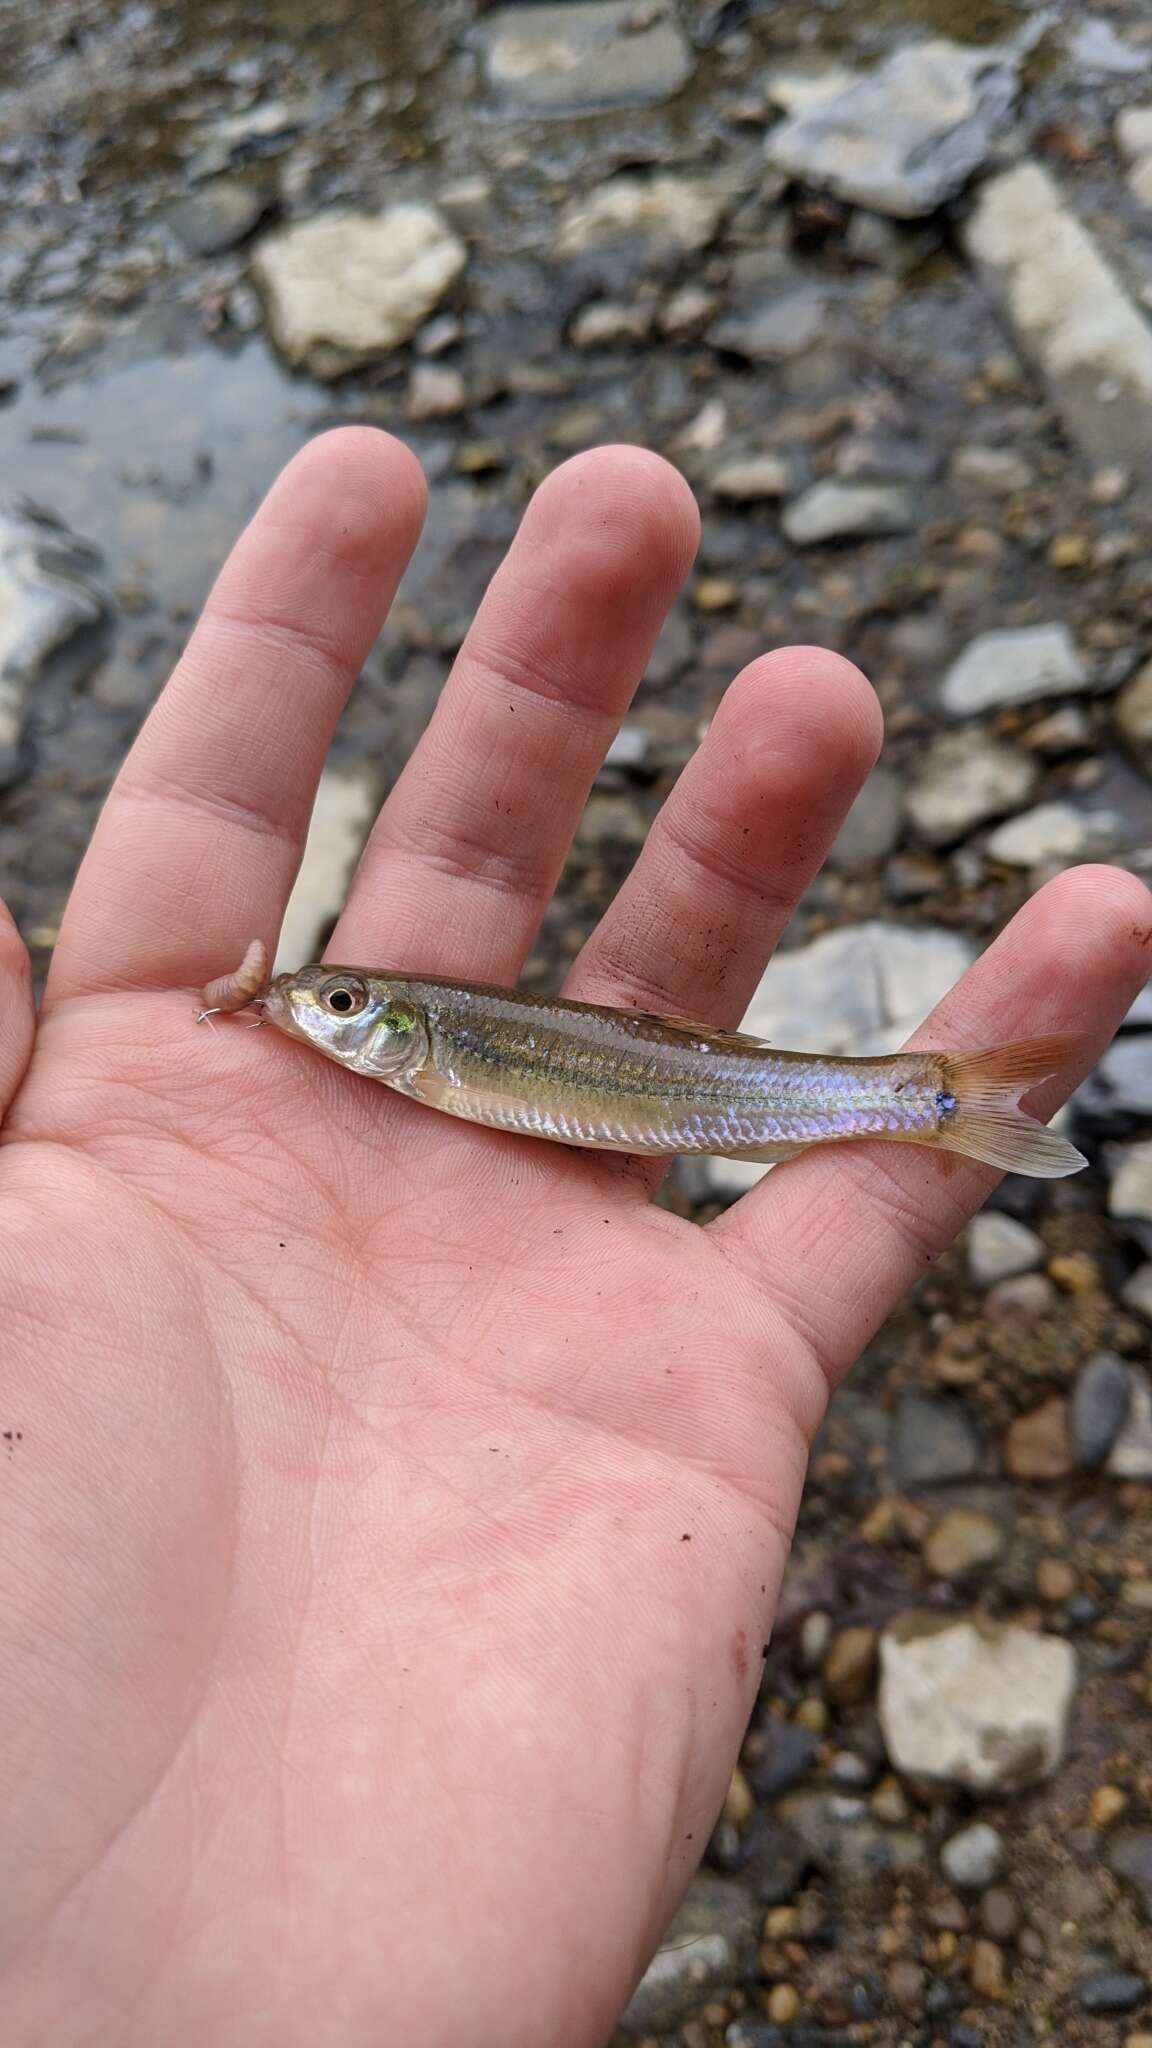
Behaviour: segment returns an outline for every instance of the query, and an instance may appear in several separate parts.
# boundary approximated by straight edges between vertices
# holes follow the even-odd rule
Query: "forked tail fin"
[[[1007,1171],[1045,1178],[1063,1177],[1079,1170],[1088,1163],[1074,1146],[1019,1108],[1019,1096],[1060,1069],[1075,1049],[1076,1040],[1064,1035],[1033,1038],[981,1052],[949,1057],[944,1072],[943,1089],[955,1097],[956,1108],[942,1120],[938,1140],[942,1147]]]

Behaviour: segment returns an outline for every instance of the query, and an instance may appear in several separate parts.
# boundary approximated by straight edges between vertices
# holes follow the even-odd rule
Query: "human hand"
[[[280,920],[332,726],[379,627],[422,518],[423,485],[411,456],[381,434],[353,428],[316,440],[293,462],[229,560],[191,645],[122,772],[76,884],[35,1037],[25,954],[9,924],[0,943],[0,1301],[5,1337],[0,1633],[2,2008],[8,2046],[352,2048],[593,2048],[605,2038],[707,1842],[751,1705],[813,1432],[829,1391],[893,1303],[989,1192],[989,1171],[867,1144],[789,1164],[704,1231],[657,1209],[638,1163],[502,1137],[426,1111],[269,1031],[193,1028],[194,993]],[[696,543],[688,488],[653,455],[616,448],[572,461],[543,485],[471,631],[426,737],[383,810],[330,951],[345,961],[513,982],[529,949],[588,789]],[[764,657],[737,678],[623,891],[569,976],[571,994],[734,1023],[880,744],[875,696],[847,661],[808,648]],[[1074,1027],[1098,1053],[1147,974],[1152,921],[1147,892],[1126,873],[1084,868],[1037,895],[931,1020],[931,1041],[959,1048]],[[1068,1071],[1038,1097],[1046,1115],[1079,1077]]]

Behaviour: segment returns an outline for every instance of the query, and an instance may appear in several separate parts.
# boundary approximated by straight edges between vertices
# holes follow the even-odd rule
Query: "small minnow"
[[[1009,1171],[1047,1178],[1074,1173],[1087,1162],[1069,1142],[1019,1109],[1020,1096],[1061,1067],[1072,1045],[1066,1037],[1040,1037],[975,1053],[913,1052],[881,1057],[839,1057],[780,1050],[755,1037],[634,1010],[609,1008],[498,987],[320,964],[276,976],[261,995],[265,1020],[360,1075],[377,1079],[421,1103],[489,1128],[592,1149],[656,1156],[707,1154],[773,1163],[815,1146],[865,1139],[935,1147]]]

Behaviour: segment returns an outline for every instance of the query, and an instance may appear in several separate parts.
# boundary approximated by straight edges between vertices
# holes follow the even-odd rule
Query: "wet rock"
[[[1149,477],[1152,467],[1152,332],[1095,242],[1067,204],[1047,170],[1027,162],[984,184],[966,230],[967,250],[997,288],[1020,345],[1042,371],[1069,436],[1095,466],[1122,464]]]
[[[1067,1476],[1073,1468],[1074,1462],[1068,1427],[1067,1407],[1063,1398],[1055,1397],[1031,1412],[1016,1419],[1006,1433],[1004,1450],[1005,1464],[1013,1477],[1027,1481],[1056,1480]]]
[[[876,1052],[896,1049],[962,975],[974,956],[970,942],[958,933],[932,928],[915,929],[873,921],[824,934],[802,947],[775,954],[746,1013],[745,1029],[779,1044],[805,1044],[820,1052]]]
[[[1108,1455],[1106,1468],[1110,1476],[1119,1479],[1145,1480],[1152,1479],[1152,1388],[1144,1375],[1133,1371],[1130,1376],[1130,1400],[1125,1416]]]
[[[787,507],[781,522],[787,538],[796,546],[816,545],[834,539],[862,539],[908,532],[915,523],[915,502],[910,492],[901,485],[847,483],[828,478],[813,485]]]
[[[785,458],[768,454],[729,459],[714,470],[710,479],[710,488],[715,496],[724,501],[741,504],[783,497],[791,487],[791,467]]]
[[[943,734],[927,748],[923,762],[906,795],[906,811],[921,837],[933,848],[953,845],[980,825],[1022,805],[1034,789],[1039,773],[1036,762],[1015,747],[974,730]]]
[[[978,1794],[1015,1788],[1049,1776],[1061,1761],[1075,1679],[1075,1657],[1067,1642],[1014,1625],[998,1630],[966,1620],[938,1628],[911,1617],[887,1630],[881,1638],[880,1721],[893,1767],[915,1777],[958,1785]]]
[[[1128,1146],[1115,1148],[1116,1167],[1109,1192],[1108,1205],[1111,1214],[1119,1219],[1152,1222],[1152,1139]]]
[[[713,1987],[739,1981],[747,1965],[760,1914],[746,1889],[730,1881],[701,1875],[696,1878],[626,2009],[620,2025],[628,2032],[639,2035],[673,2028]]]
[[[967,1258],[969,1274],[976,1286],[984,1290],[1000,1281],[1033,1271],[1042,1263],[1045,1253],[1043,1242],[1036,1234],[1014,1218],[996,1210],[984,1210],[974,1217],[967,1231]]]
[[[971,1477],[980,1469],[980,1443],[975,1428],[964,1409],[955,1402],[938,1400],[915,1394],[903,1395],[896,1416],[891,1456],[895,1475],[902,1486],[911,1487],[938,1484]]]
[[[1094,2014],[1128,2013],[1144,2001],[1148,1994],[1148,1988],[1143,1978],[1130,1971],[1116,1969],[1096,1971],[1078,1980],[1075,1989],[1077,2001],[1083,2011]]]
[[[1065,802],[1055,801],[1040,805],[997,828],[988,839],[986,851],[991,858],[1009,867],[1032,868],[1075,861],[1116,844],[1118,823],[1109,813],[1086,813]]]
[[[1144,664],[1118,694],[1113,707],[1113,713],[1119,732],[1147,773],[1152,773],[1152,661]]]
[[[827,187],[845,200],[897,218],[916,218],[933,212],[962,188],[987,157],[1012,108],[1016,93],[1015,60],[1002,51],[967,47],[939,38],[902,50],[833,97],[816,102],[768,136],[768,158],[778,169],[814,185]]]
[[[1035,482],[1035,471],[1020,455],[1011,449],[979,444],[968,444],[958,449],[950,467],[953,480],[994,498],[1008,497],[1030,488]]]
[[[729,202],[727,193],[718,184],[659,174],[649,179],[625,176],[612,179],[582,198],[574,199],[562,213],[555,242],[556,255],[565,258],[623,243],[635,242],[656,250],[696,253],[711,241]]]
[[[379,214],[333,213],[281,229],[265,238],[255,253],[252,269],[265,303],[271,337],[289,365],[328,380],[381,359],[414,334],[465,268],[466,247],[435,208],[422,203],[392,206]]]
[[[995,1828],[986,1823],[978,1822],[959,1831],[943,1844],[940,1855],[941,1865],[946,1877],[959,1890],[981,1891],[992,1884],[1003,1869],[1005,1854],[1003,1838]]]
[[[1070,1432],[1077,1459],[1086,1469],[1098,1465],[1106,1458],[1126,1418],[1132,1394],[1132,1377],[1127,1363],[1114,1352],[1096,1354],[1080,1371],[1073,1390],[1069,1411]]]
[[[102,651],[104,630],[112,618],[111,600],[94,577],[102,559],[97,550],[46,511],[27,504],[0,505],[0,790],[18,779],[25,766],[25,732],[34,692],[56,666],[65,662],[77,680],[90,671]]]
[[[816,288],[805,286],[788,292],[749,312],[730,315],[711,328],[707,337],[714,347],[750,361],[779,362],[803,354],[820,339],[825,329],[828,306],[828,294]]]
[[[237,246],[250,235],[271,210],[271,200],[268,191],[237,178],[220,177],[204,185],[177,203],[168,213],[168,224],[185,249],[193,255],[213,255]]]
[[[1005,1553],[1006,1539],[1003,1529],[992,1517],[977,1510],[959,1507],[949,1510],[934,1523],[925,1538],[923,1553],[925,1565],[934,1577],[948,1580],[961,1579],[996,1562]]]
[[[415,365],[410,376],[405,402],[406,416],[414,422],[457,416],[465,409],[467,394],[463,375],[450,365],[422,362]]]
[[[1054,624],[995,631],[980,635],[967,646],[948,671],[940,694],[947,714],[959,718],[1085,689],[1089,674],[1065,625]]]
[[[861,789],[828,855],[829,864],[839,871],[850,874],[875,866],[893,850],[900,836],[903,812],[903,789],[899,778],[886,768],[880,767],[873,770]]]
[[[1133,1826],[1114,1831],[1108,1838],[1104,1853],[1109,1870],[1133,1890],[1139,1901],[1146,1919],[1152,1921],[1152,1828]]]
[[[375,775],[356,767],[333,767],[326,770],[319,783],[302,863],[283,919],[275,965],[278,972],[317,958],[344,903],[348,885],[376,815],[381,793]]]
[[[480,31],[487,82],[511,105],[539,114],[662,100],[676,92],[692,72],[691,51],[669,7],[638,8],[633,0],[568,0],[568,4],[501,7],[486,18]]]
[[[870,1627],[857,1626],[842,1630],[833,1639],[823,1661],[822,1677],[825,1690],[830,1700],[839,1707],[858,1704],[870,1695],[875,1676],[877,1657],[877,1632]]]

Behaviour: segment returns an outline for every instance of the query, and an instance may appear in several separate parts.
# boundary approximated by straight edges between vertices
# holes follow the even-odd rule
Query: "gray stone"
[[[620,2025],[629,2033],[643,2034],[674,2029],[692,2008],[706,1998],[711,1988],[739,1981],[746,1966],[761,1914],[745,1888],[728,1880],[701,1875],[696,1878],[627,2007]]]
[[[1089,675],[1066,626],[1060,623],[989,632],[975,638],[947,671],[941,690],[942,706],[949,715],[960,718],[1074,692],[1088,687]]]
[[[669,6],[636,7],[635,0],[569,0],[569,4],[511,6],[494,11],[482,24],[480,32],[487,82],[513,105],[538,114],[659,101],[675,93],[692,72],[692,54]]]
[[[743,1028],[780,1046],[803,1046],[826,1053],[869,1053],[895,1050],[923,1021],[928,1013],[956,983],[974,958],[973,945],[959,933],[930,927],[919,929],[873,921],[824,934],[801,948],[779,951],[773,958],[746,1013]]]
[[[1078,1113],[1100,1126],[1117,1125],[1122,1129],[1134,1118],[1152,1118],[1152,1034],[1139,1033],[1120,1037],[1114,1041],[1076,1095],[1075,1106]]]
[[[653,250],[694,253],[706,247],[713,238],[730,200],[727,191],[717,183],[668,175],[657,175],[648,179],[620,175],[570,203],[560,217],[554,248],[560,258],[575,257],[594,250],[634,242]]]
[[[342,908],[349,883],[376,814],[381,795],[374,774],[358,767],[331,767],[324,771],[318,788],[302,862],[283,918],[274,971],[287,971],[316,958],[318,950]]]
[[[940,1857],[942,1869],[950,1882],[960,1890],[981,1891],[996,1881],[1004,1866],[1005,1854],[1003,1838],[997,1830],[987,1823],[977,1822],[957,1832],[943,1844]]]
[[[995,498],[1008,497],[1030,488],[1036,481],[1035,471],[1018,453],[1009,448],[972,443],[964,445],[957,450],[951,465],[951,474],[954,481]]]
[[[1152,1323],[1152,1263],[1146,1262],[1139,1267],[1124,1284],[1121,1293],[1124,1304],[1146,1320]]]
[[[721,463],[710,476],[710,487],[714,495],[721,500],[739,504],[779,498],[786,495],[791,485],[791,466],[785,458],[770,453],[733,458]]]
[[[1152,1139],[1128,1146],[1116,1148],[1116,1166],[1109,1192],[1108,1206],[1111,1214],[1121,1219],[1136,1219],[1140,1221],[1152,1221]]]
[[[878,766],[870,775],[861,789],[828,855],[829,864],[839,871],[853,873],[875,866],[889,855],[899,839],[903,813],[903,789],[899,778],[886,768]]]
[[[1076,1674],[1075,1655],[1067,1642],[1017,1626],[998,1627],[965,1619],[940,1627],[922,1618],[908,1617],[881,1635],[880,1722],[893,1767],[911,1777],[962,1787],[978,1795],[1013,1790],[1051,1775],[1062,1759]]]
[[[1117,464],[1152,478],[1152,331],[1091,236],[1068,207],[1050,174],[1036,163],[1025,163],[984,184],[965,233],[969,253],[999,292],[1009,322],[1024,352],[1040,367],[1069,436],[1096,468]]]
[[[996,1210],[984,1210],[974,1217],[967,1231],[967,1257],[969,1274],[976,1286],[984,1290],[999,1282],[1036,1269],[1045,1260],[1044,1244],[1035,1233],[1013,1217]]]
[[[827,188],[849,201],[900,219],[928,215],[960,191],[986,158],[1012,110],[1016,94],[1015,58],[1001,50],[972,48],[939,38],[902,50],[833,97],[817,101],[768,136],[769,161],[788,174]]]
[[[1132,1371],[1129,1402],[1125,1416],[1108,1455],[1106,1468],[1110,1476],[1124,1480],[1146,1480],[1152,1478],[1152,1389],[1145,1375]]]
[[[102,560],[96,549],[43,509],[23,503],[0,506],[0,789],[9,785],[23,772],[27,720],[35,690],[53,666],[66,661],[78,680],[94,666],[103,648],[102,634],[112,616],[111,600],[93,575]]]
[[[1105,1858],[1110,1871],[1134,1890],[1147,1920],[1152,1920],[1152,1827],[1129,1826],[1112,1832],[1106,1839]]]
[[[990,857],[1006,866],[1036,868],[1067,864],[1116,844],[1119,823],[1110,813],[1085,812],[1066,802],[1054,801],[1040,805],[1000,826],[990,835],[986,850]]]
[[[916,517],[915,501],[911,493],[902,485],[853,483],[828,479],[817,482],[787,507],[781,521],[786,537],[796,546],[817,545],[834,539],[858,539],[907,533],[914,526]]]
[[[922,1866],[927,1858],[924,1838],[910,1829],[884,1827],[871,1818],[863,1801],[848,1801],[829,1791],[815,1789],[792,1792],[778,1802],[777,1812],[805,1846],[813,1863],[835,1873],[837,1887],[859,1903],[884,1899],[894,1883]]]
[[[708,338],[714,347],[751,361],[766,362],[784,361],[804,353],[816,343],[825,331],[828,307],[828,294],[816,287],[803,286],[787,292],[750,311],[730,314],[709,330]]]
[[[809,1770],[819,1750],[821,1739],[815,1732],[793,1723],[772,1717],[758,1733],[758,1748],[754,1755],[746,1751],[741,1760],[748,1780],[758,1800],[772,1800],[793,1787]]]
[[[260,242],[253,260],[253,272],[263,298],[271,337],[288,363],[327,380],[380,360],[415,333],[464,269],[467,254],[464,244],[434,207],[413,203],[393,206],[378,214],[332,213],[276,231]]]
[[[234,247],[246,239],[270,210],[269,194],[238,178],[222,177],[210,182],[177,203],[168,213],[168,224],[186,250],[194,255],[212,255]]]
[[[971,1477],[979,1471],[981,1453],[979,1437],[966,1411],[956,1403],[907,1393],[901,1399],[897,1413],[891,1455],[895,1477],[903,1488],[945,1483]]]
[[[980,825],[1020,806],[1030,795],[1039,777],[1038,764],[1012,745],[990,738],[976,729],[942,736],[927,747],[922,765],[905,797],[907,812],[920,837],[933,847],[954,845]]]
[[[1132,1971],[1115,1969],[1097,1971],[1078,1979],[1075,1988],[1076,2000],[1084,2011],[1093,2014],[1122,2014],[1131,2012],[1147,1998],[1148,1987],[1144,1979]]]
[[[1079,1463],[1088,1469],[1101,1464],[1111,1449],[1128,1413],[1133,1387],[1131,1372],[1124,1360],[1114,1353],[1104,1351],[1088,1361],[1077,1376],[1069,1407],[1070,1432]]]

